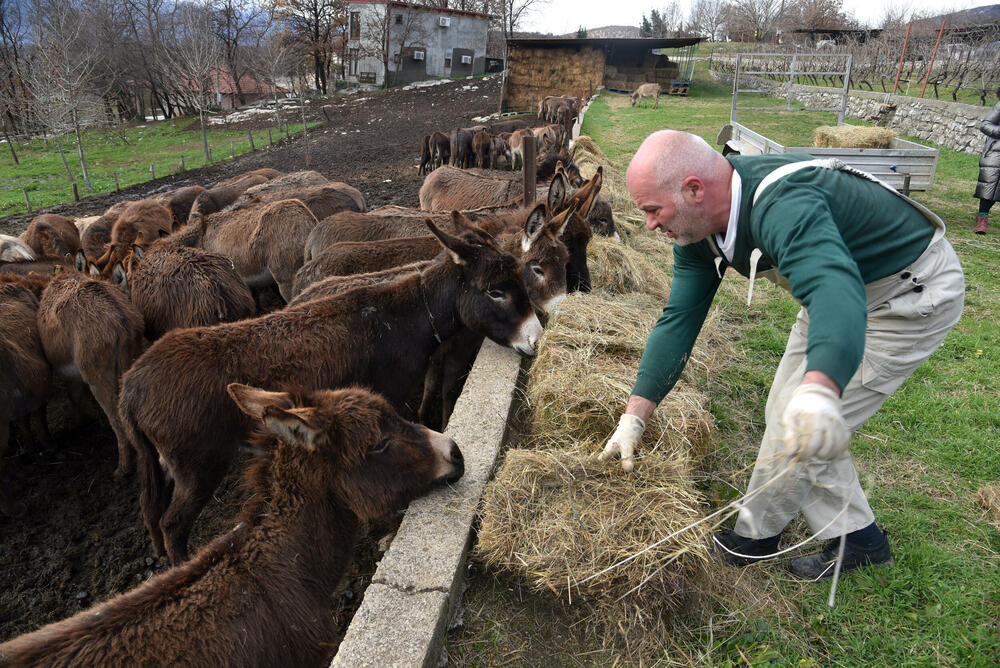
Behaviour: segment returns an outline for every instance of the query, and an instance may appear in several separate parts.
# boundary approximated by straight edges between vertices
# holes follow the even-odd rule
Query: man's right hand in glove
[[[621,416],[616,430],[599,456],[599,460],[603,462],[620,455],[623,472],[629,473],[634,469],[634,452],[645,428],[645,421],[637,416],[626,413]]]

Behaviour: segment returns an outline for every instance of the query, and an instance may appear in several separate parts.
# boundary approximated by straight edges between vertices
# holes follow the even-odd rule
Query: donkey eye
[[[392,441],[388,436],[375,446],[369,450],[369,454],[380,454],[386,451],[389,447]]]
[[[545,278],[545,273],[540,265],[535,264],[530,266],[530,268],[535,275],[540,278]]]
[[[506,293],[503,291],[495,289],[490,289],[492,290],[488,290],[486,294],[495,301],[500,302],[505,301],[507,297]]]

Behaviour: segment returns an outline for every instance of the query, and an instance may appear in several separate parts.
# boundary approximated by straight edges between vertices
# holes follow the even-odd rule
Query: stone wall
[[[885,93],[852,90],[849,95],[846,117],[864,119],[895,130],[902,135],[920,138],[964,153],[977,154],[982,150],[985,136],[979,131],[980,123],[990,109],[986,107],[929,99],[922,99],[896,95],[889,96],[889,104],[896,108],[887,112],[883,107],[886,97]],[[841,92],[830,88],[814,87],[796,85],[791,99],[810,107],[834,107],[840,104]],[[754,79],[754,87],[772,91],[773,96],[783,98],[787,96],[787,83],[759,79],[755,77],[741,77],[741,82],[748,78]],[[712,76],[718,81],[732,84],[732,74],[712,72]]]

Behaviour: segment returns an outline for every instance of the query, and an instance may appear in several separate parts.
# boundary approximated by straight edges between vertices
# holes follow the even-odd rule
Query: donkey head
[[[460,236],[453,236],[439,229],[432,220],[426,218],[425,223],[447,251],[451,259],[461,270],[459,295],[456,301],[456,310],[463,324],[470,329],[486,336],[498,343],[513,348],[522,355],[533,356],[542,328],[526,292],[519,262],[510,254],[499,249],[488,234],[477,227],[458,211],[452,211],[454,228],[460,231]]]
[[[561,238],[569,250],[570,260],[567,270],[567,279],[569,291],[590,292],[590,273],[586,261],[586,249],[592,236],[592,229],[588,220],[603,181],[603,169],[599,167],[595,176],[572,195],[567,201],[567,208],[576,205],[577,210],[570,216]]]
[[[569,255],[566,245],[559,239],[570,217],[576,209],[575,205],[549,220],[548,215],[549,208],[544,204],[540,203],[531,210],[525,219],[521,235],[520,256],[523,276],[528,295],[535,306],[542,314],[551,315],[566,295],[567,285],[566,280]]]
[[[274,449],[275,478],[295,486],[298,493],[309,498],[330,499],[337,505],[346,506],[359,520],[370,521],[405,508],[413,499],[427,492],[436,484],[458,480],[464,473],[463,455],[452,439],[418,424],[404,420],[382,396],[361,389],[321,390],[298,394],[268,391],[232,382],[226,389],[241,411],[261,422],[264,428],[277,439]]]

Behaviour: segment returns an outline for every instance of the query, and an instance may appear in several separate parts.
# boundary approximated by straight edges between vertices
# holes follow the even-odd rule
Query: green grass
[[[803,584],[786,577],[781,563],[765,564],[731,575],[748,581],[762,601],[719,599],[713,629],[677,630],[669,653],[651,661],[713,665],[888,666],[995,666],[1000,650],[1000,534],[972,498],[982,484],[1000,479],[1000,224],[984,238],[970,233],[977,205],[972,197],[979,157],[942,148],[934,187],[914,196],[941,214],[966,273],[967,291],[964,316],[940,348],[855,436],[851,448],[865,489],[880,524],[890,531],[896,567],[847,574],[839,583],[836,608],[828,608],[829,583]],[[716,426],[711,453],[703,463],[708,497],[725,498],[712,481],[723,481],[744,490],[762,432],[765,396],[799,306],[784,292],[764,281],[756,283],[754,303],[746,307],[747,280],[728,275],[715,303],[738,339],[722,371],[696,381],[709,395]],[[578,633],[569,612],[546,610],[545,617],[525,621],[521,612],[509,633],[504,631],[505,605],[538,606],[537,599],[521,593],[518,584],[481,574],[466,595],[469,607],[465,621],[468,628],[490,627],[489,635],[470,632],[453,646],[470,665],[529,662],[535,665],[605,665],[626,653],[626,648],[600,648]],[[583,130],[623,169],[645,135],[660,128],[685,129],[715,143],[715,133],[729,118],[729,88],[711,83],[701,72],[687,98],[661,98],[659,109],[633,109],[623,95],[604,94],[590,107]],[[809,131],[810,116],[803,112],[745,121],[747,126],[777,139]],[[792,536],[806,537],[805,526],[798,520],[790,527]]]
[[[67,162],[77,184],[80,197],[115,191],[114,173],[117,173],[120,188],[152,180],[151,164],[157,178],[180,171],[183,155],[185,170],[204,166],[205,162],[198,119],[185,117],[130,126],[124,130],[91,130],[83,133],[83,143],[93,191],[86,190],[76,150],[75,135],[64,135],[61,139]],[[22,189],[27,190],[33,210],[73,200],[72,182],[66,175],[55,140],[37,138],[27,142],[17,142],[16,147],[20,164],[15,165],[7,147],[0,147],[0,216],[26,212],[27,208]],[[208,138],[214,162],[221,162],[250,151],[250,141],[246,130],[209,129]],[[268,144],[268,130],[253,130],[253,139],[256,149]],[[276,141],[284,136],[284,130],[271,129],[271,137]],[[289,134],[301,132],[302,124],[289,123]]]

